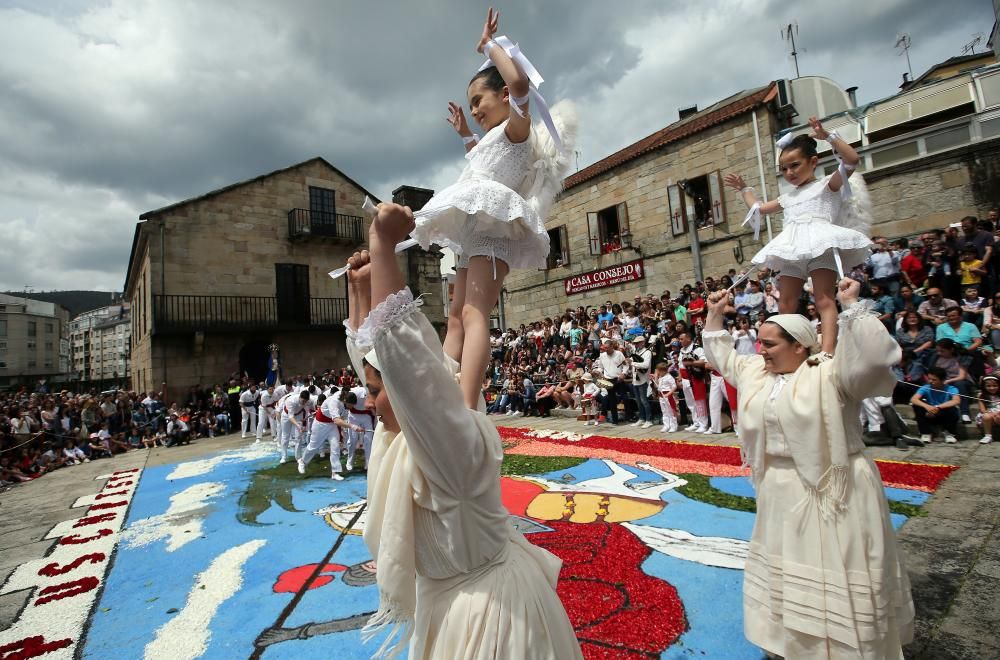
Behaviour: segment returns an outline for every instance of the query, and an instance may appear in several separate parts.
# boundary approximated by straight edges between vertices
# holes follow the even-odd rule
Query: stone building
[[[740,173],[759,191],[766,190],[769,199],[777,194],[772,136],[781,125],[782,111],[778,103],[778,85],[772,84],[734,95],[703,110],[683,111],[680,120],[568,177],[547,221],[551,250],[548,268],[537,271],[515,271],[506,278],[504,297],[505,324],[511,326],[559,313],[567,308],[620,299],[647,292],[678,291],[681,285],[746,263],[767,238],[755,242],[752,231],[741,225],[747,210],[737,194],[723,187],[722,176],[729,171]]]
[[[136,228],[123,292],[131,310],[131,386],[139,391],[169,386],[169,396],[176,396],[192,385],[221,383],[237,372],[262,380],[266,371],[270,345],[277,344],[285,377],[348,365],[342,322],[348,315],[345,279],[333,280],[327,275],[366,241],[368,225],[361,208],[365,195],[375,196],[324,159],[316,158],[141,215]],[[437,292],[440,278],[438,255],[412,249],[399,257],[413,289]],[[403,186],[394,193],[401,200],[419,208],[432,192]],[[424,307],[432,321],[444,326],[439,300],[430,299]]]
[[[0,387],[12,386],[18,384],[34,384],[41,379],[57,381],[65,379],[70,368],[67,329],[69,311],[56,303],[39,301],[23,297],[0,294]]]

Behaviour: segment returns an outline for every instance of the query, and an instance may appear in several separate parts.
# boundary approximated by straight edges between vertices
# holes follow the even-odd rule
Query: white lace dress
[[[533,205],[524,198],[533,167],[532,138],[514,144],[506,137],[506,121],[489,131],[477,145],[466,154],[467,164],[458,181],[435,194],[416,215],[416,229],[410,234],[426,250],[432,243],[449,248],[459,256],[459,267],[467,267],[470,256],[487,256],[505,261],[511,269],[544,268],[549,251],[549,241],[544,222]]]
[[[842,199],[840,191],[834,192],[828,187],[830,175],[810,184],[801,186],[790,192],[779,196],[778,201],[784,213],[782,232],[757,253],[752,261],[755,265],[764,266],[777,271],[787,270],[790,264],[810,261],[822,257],[834,248],[839,249],[845,270],[864,262],[870,252],[871,239],[855,229],[833,224],[841,211]]]
[[[376,307],[355,334],[349,326],[347,346],[357,373],[364,373],[360,355],[373,346],[381,368],[382,382],[402,431],[397,435],[387,432],[379,421],[373,445],[373,462],[368,474],[369,512],[379,507],[377,485],[386,466],[382,460],[387,444],[405,442],[415,467],[408,480],[407,500],[412,502],[412,534],[374,525],[370,514],[365,532],[366,542],[395,543],[401,538],[412,538],[415,561],[416,608],[409,650],[410,658],[491,660],[495,658],[532,658],[558,660],[582,658],[579,643],[555,588],[562,563],[555,555],[529,542],[514,528],[500,498],[500,471],[504,451],[495,427],[484,411],[467,409],[454,377],[458,364],[444,355],[439,339],[407,287]]]

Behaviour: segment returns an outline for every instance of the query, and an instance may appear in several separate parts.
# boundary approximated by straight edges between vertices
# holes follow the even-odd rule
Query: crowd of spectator
[[[653,294],[566,309],[563,315],[491,332],[492,363],[482,385],[490,414],[548,416],[554,408],[576,409],[588,424],[627,423],[649,427],[660,421],[663,433],[678,430],[667,421],[667,409],[690,431],[716,433],[724,429],[722,415],[737,430],[731,403],[737,393],[724,386],[699,348],[709,293],[731,288],[734,302],[727,322],[739,352],[755,353],[757,328],[779,309],[778,274],[763,269],[739,273],[733,267],[725,274]],[[912,405],[923,443],[940,430],[946,442],[955,442],[959,424],[978,424],[984,432],[981,442],[991,441],[994,422],[1000,422],[1000,372],[995,354],[1000,350],[1000,259],[993,252],[1000,235],[1000,210],[994,208],[985,220],[967,216],[957,225],[903,238],[874,237],[871,257],[848,274],[862,283],[862,293],[903,350],[893,397],[866,403],[863,417],[872,443],[885,436],[886,408],[902,402]],[[253,383],[235,374],[227,384],[192,387],[179,402],[166,403],[163,393],[124,391],[74,393],[22,390],[0,394],[0,485],[32,480],[51,470],[135,450],[179,444],[236,430],[241,420],[240,395]],[[294,376],[293,383],[327,388],[356,386],[358,379],[349,367],[313,376]],[[820,333],[824,331],[806,283],[800,308]]]

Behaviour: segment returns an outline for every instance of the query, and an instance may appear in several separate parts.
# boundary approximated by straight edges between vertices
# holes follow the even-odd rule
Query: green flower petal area
[[[524,455],[506,454],[501,465],[501,475],[508,476],[516,476],[532,474],[541,474],[573,468],[587,461],[587,458],[570,457],[530,456]]]

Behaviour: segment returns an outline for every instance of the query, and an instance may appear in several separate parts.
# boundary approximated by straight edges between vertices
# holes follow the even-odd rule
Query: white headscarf
[[[765,321],[777,324],[792,336],[799,343],[808,349],[810,355],[817,353],[820,349],[819,339],[815,329],[807,318],[798,314],[781,314],[769,317]]]

